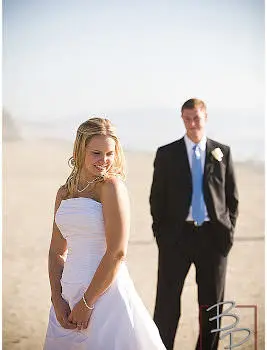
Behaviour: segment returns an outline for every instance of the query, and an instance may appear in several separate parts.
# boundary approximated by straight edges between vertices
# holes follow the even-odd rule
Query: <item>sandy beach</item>
[[[47,258],[51,235],[54,201],[57,190],[64,182],[70,171],[67,162],[72,152],[72,144],[64,141],[45,140],[41,141],[3,142],[3,350],[37,350],[42,348],[46,331],[50,301],[50,290],[47,269]],[[257,328],[258,350],[264,349],[264,197],[264,166],[251,163],[235,163],[240,199],[240,214],[237,225],[234,245],[229,255],[225,300],[233,300],[239,305],[257,305]],[[155,301],[157,270],[157,248],[152,235],[148,198],[152,179],[154,153],[126,152],[126,159],[128,170],[127,182],[131,203],[131,235],[128,252],[128,266],[136,287],[144,303],[152,316]],[[182,300],[182,314],[176,338],[175,350],[193,350],[198,335],[198,322],[197,293],[194,268],[192,267],[185,283]],[[237,308],[240,318],[239,327],[247,327],[253,331],[249,340],[237,349],[254,349],[254,308]]]

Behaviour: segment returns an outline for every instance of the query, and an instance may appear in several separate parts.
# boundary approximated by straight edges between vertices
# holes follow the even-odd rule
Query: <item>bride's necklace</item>
[[[77,191],[80,193],[87,189],[89,186],[98,181],[98,180],[102,178],[102,176],[99,176],[97,177],[91,181],[87,181],[87,185],[82,189],[80,191],[77,187]]]

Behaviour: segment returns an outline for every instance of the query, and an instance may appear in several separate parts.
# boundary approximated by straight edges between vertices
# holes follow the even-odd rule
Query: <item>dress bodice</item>
[[[99,350],[166,350],[160,338],[158,330],[137,293],[128,272],[127,265],[123,261],[117,270],[115,278],[107,289],[98,296],[90,319],[88,328],[80,330],[64,328],[59,322],[53,305],[50,310],[49,321],[44,350],[86,350],[90,349]],[[68,253],[61,280],[62,296],[72,310],[81,299],[92,279],[106,250],[106,244],[102,204],[89,198],[79,197],[62,201],[56,213],[55,221],[63,236],[67,241]]]
[[[102,204],[90,198],[80,197],[62,200],[55,217],[55,221],[63,237],[67,240],[68,252],[62,276],[62,280],[71,283],[76,283],[89,281],[96,269],[106,250],[106,242],[102,209]]]

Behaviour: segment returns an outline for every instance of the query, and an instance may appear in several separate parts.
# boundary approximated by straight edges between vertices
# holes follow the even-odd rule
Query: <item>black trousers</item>
[[[196,266],[196,279],[198,291],[199,317],[199,335],[196,347],[197,350],[214,350],[218,348],[219,332],[210,333],[212,329],[216,329],[218,325],[216,320],[212,322],[208,319],[216,315],[216,308],[208,312],[205,310],[209,307],[223,301],[224,295],[225,281],[227,258],[222,255],[215,244],[216,235],[213,224],[206,222],[202,226],[196,227],[192,224],[186,222],[179,237],[161,237],[157,240],[159,251],[157,292],[154,316],[154,320],[159,329],[162,340],[168,350],[172,350],[179,320],[181,313],[180,299],[185,279],[192,263]]]

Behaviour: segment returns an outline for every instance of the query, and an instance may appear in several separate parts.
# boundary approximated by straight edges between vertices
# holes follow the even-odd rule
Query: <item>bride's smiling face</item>
[[[87,145],[85,151],[85,156],[83,170],[85,177],[93,177],[103,175],[109,170],[114,162],[115,156],[115,148],[116,144],[114,139],[112,137],[103,135],[97,135],[92,137],[92,138]]]

